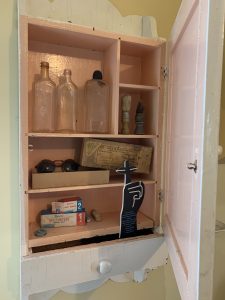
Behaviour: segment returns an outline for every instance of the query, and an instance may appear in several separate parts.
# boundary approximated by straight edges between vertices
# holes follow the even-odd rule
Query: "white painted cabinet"
[[[22,255],[21,263],[22,277],[22,296],[24,300],[30,294],[74,286],[79,290],[96,287],[110,277],[147,268],[154,268],[166,261],[164,236],[156,233],[162,222],[165,235],[165,239],[182,299],[211,299],[212,287],[213,253],[215,213],[217,157],[221,71],[222,67],[222,44],[224,1],[220,0],[215,5],[210,1],[183,1],[168,44],[168,78],[165,79],[166,44],[164,40],[157,38],[153,39],[106,32],[92,28],[24,16],[20,16],[20,75],[21,151]],[[146,195],[138,217],[139,237],[117,240],[123,178],[110,177],[109,184],[40,189],[33,189],[31,183],[31,171],[41,159],[62,160],[79,156],[83,139],[88,137],[99,138],[152,146],[154,154],[148,175],[136,175],[136,180],[141,180],[145,183]],[[64,68],[72,68],[73,78],[79,89],[79,110],[77,122],[78,131],[74,133],[32,133],[32,105],[33,101],[32,86],[42,60],[50,62],[50,74],[53,80],[57,81]],[[93,222],[82,227],[62,228],[50,228],[45,237],[35,237],[34,232],[40,225],[38,219],[39,213],[53,201],[67,196],[80,196],[84,201],[84,206],[89,210],[96,207],[102,214],[104,220],[100,223]],[[83,132],[84,124],[84,85],[95,69],[101,69],[111,87],[110,101],[111,105],[110,130],[109,134],[87,134]],[[134,129],[131,124],[131,135],[121,135],[121,97],[128,92],[132,97],[132,107],[131,114],[134,118],[137,103],[141,98],[145,107],[145,133],[141,136],[132,134]],[[162,206],[162,194],[165,200]]]

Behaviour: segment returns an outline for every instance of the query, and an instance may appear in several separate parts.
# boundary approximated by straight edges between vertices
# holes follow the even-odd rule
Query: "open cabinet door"
[[[164,227],[165,235],[173,268],[182,300],[212,299],[215,214],[217,170],[217,155],[219,124],[220,94],[222,63],[224,7],[224,0],[213,1],[207,0],[183,0],[171,36],[169,44],[169,91],[168,114],[166,145],[165,199],[165,218]]]

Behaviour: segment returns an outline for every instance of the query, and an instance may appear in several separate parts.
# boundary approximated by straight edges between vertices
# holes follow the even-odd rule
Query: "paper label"
[[[56,202],[52,202],[52,213],[71,213],[75,212],[82,211],[83,207],[82,206],[82,200],[78,200],[76,201],[66,201],[62,202],[58,201]]]
[[[45,228],[60,227],[69,226],[84,225],[85,223],[85,212],[78,212],[80,213],[76,213],[56,214],[47,214],[41,215],[41,227]]]
[[[137,172],[142,173],[149,173],[150,166],[152,154],[152,148],[143,146],[130,144],[107,141],[103,140],[91,139],[85,139],[83,149],[81,164],[88,167],[100,167],[104,169],[115,169],[121,166],[125,160],[129,160],[130,164],[137,168]]]

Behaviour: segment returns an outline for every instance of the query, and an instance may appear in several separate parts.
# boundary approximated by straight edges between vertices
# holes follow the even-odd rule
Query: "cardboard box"
[[[58,171],[60,172],[48,173],[37,173],[35,169],[32,174],[32,188],[34,189],[51,188],[64,187],[77,186],[90,185],[101,184],[105,184],[109,183],[109,171],[105,170],[86,171],[64,172]]]
[[[88,138],[84,140],[83,145],[81,153],[81,159],[80,163],[82,166],[99,168],[115,170],[123,165],[125,160],[129,160],[130,164],[131,165],[136,167],[138,173],[143,173],[148,174],[150,167],[153,149],[151,147],[136,145],[125,143],[113,142],[113,141],[94,139]]]
[[[69,226],[85,225],[85,212],[68,213],[60,214],[54,214],[48,211],[43,211],[41,214],[41,227],[44,228],[64,227]]]
[[[52,205],[52,213],[58,213],[56,214],[63,213],[67,213],[82,212],[83,208],[82,202],[81,198],[77,197],[70,197],[72,198],[67,198],[56,201],[51,203]]]

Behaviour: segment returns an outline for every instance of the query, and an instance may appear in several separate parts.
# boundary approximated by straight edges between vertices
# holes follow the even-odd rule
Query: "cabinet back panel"
[[[110,117],[109,124],[111,124],[110,129],[111,127],[111,132],[115,134],[118,134],[118,117],[119,95],[119,79],[120,57],[120,46],[119,39],[118,41],[112,44],[104,53],[104,62],[105,60],[104,68],[103,72],[105,80],[110,83],[110,94],[111,92],[110,98],[112,102],[111,107]]]
[[[120,82],[122,83],[137,84],[141,84],[141,59],[138,57],[123,55],[121,55],[120,60]]]
[[[160,48],[152,45],[150,41],[148,41],[148,43],[139,43],[134,40],[133,37],[132,37],[130,41],[126,40],[126,42],[122,37],[121,42],[121,54],[123,55],[127,55],[139,57],[144,57],[146,54],[151,53],[156,50]],[[138,41],[140,42],[140,40]]]
[[[120,83],[135,84],[140,85],[159,86],[160,80],[160,67],[161,51],[159,47],[153,50],[149,48],[142,53],[139,53],[136,49],[131,43],[131,48],[134,51],[125,51],[123,46],[123,42],[121,42],[121,50],[120,73]]]
[[[29,152],[29,167],[30,169],[34,168],[37,163],[44,159],[57,160],[74,159],[74,157],[76,161],[79,161],[81,145],[82,145],[82,139],[78,139],[56,138],[51,138],[51,141],[47,138],[32,138],[28,141],[32,146],[33,150]]]
[[[145,185],[145,197],[141,207],[140,208],[140,212],[141,212],[146,216],[150,218],[154,221],[154,224],[158,225],[159,223],[159,212],[157,209],[157,201],[159,201],[156,194],[156,185]]]
[[[110,38],[110,34],[109,32],[108,37],[98,36],[98,34],[95,35],[95,33],[92,28],[82,27],[71,24],[56,24],[52,25],[46,21],[37,21],[41,24],[35,25],[37,24],[29,24],[28,29],[29,39],[32,40],[41,42],[50,43],[54,45],[65,45],[71,47],[81,47],[85,49],[91,49],[99,51],[103,51],[113,43],[117,39]]]
[[[141,65],[141,71],[142,69],[141,76],[141,81],[143,85],[152,85],[159,86],[160,82],[160,67],[161,53],[161,49],[159,48],[152,50],[151,53],[147,53],[143,58],[142,56]]]

